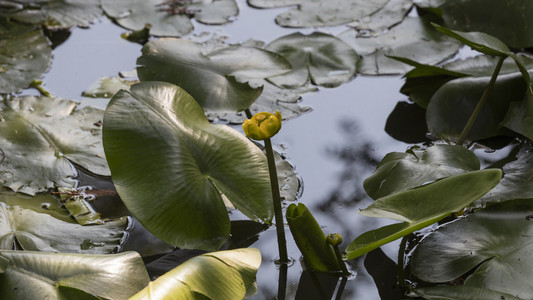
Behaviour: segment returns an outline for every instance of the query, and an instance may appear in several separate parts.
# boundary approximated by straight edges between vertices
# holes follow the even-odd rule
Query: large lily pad
[[[401,23],[393,27],[387,32],[380,35],[368,37],[358,37],[358,32],[354,29],[347,30],[338,36],[355,49],[362,58],[358,65],[358,72],[364,74],[370,75],[385,74],[398,74],[408,72],[412,67],[386,56],[396,56],[411,59],[426,64],[436,64],[454,55],[462,45],[457,41],[444,35],[431,26],[429,22],[422,18],[412,17],[408,17]]]
[[[66,296],[72,293],[79,295],[75,290],[79,290],[90,295],[95,295],[107,299],[127,299],[146,286],[149,280],[143,261],[137,253],[132,252],[110,255],[89,255],[24,251],[9,251],[1,250],[0,255],[0,292],[5,299],[73,299]]]
[[[384,6],[389,0],[374,0],[370,1],[366,0],[290,0],[273,1],[269,0],[247,0],[251,6],[262,8],[269,8],[281,6],[297,5],[299,6],[277,16],[276,21],[277,24],[285,27],[314,27],[338,25],[344,24],[358,20],[375,12]]]
[[[438,9],[439,14],[444,21],[444,25],[456,30],[483,32],[494,36],[500,39],[513,48],[525,48],[533,46],[533,22],[529,16],[533,9],[533,3],[527,0],[461,0],[459,1],[435,1],[438,3],[433,3],[433,10]]]
[[[288,73],[268,78],[268,80],[281,87],[294,88],[302,86],[310,81],[314,84],[326,87],[336,87],[352,78],[355,74],[358,57],[357,53],[348,45],[341,40],[328,34],[317,32],[307,35],[298,32],[276,39],[265,47],[266,49],[280,54],[288,60],[292,66],[292,71]]]
[[[158,278],[157,280],[149,283],[147,287],[132,297],[131,300],[141,299],[146,300],[169,299],[219,299],[224,300],[241,299],[256,292],[255,281],[256,272],[261,263],[261,255],[257,249],[253,248],[231,250],[207,253],[190,259],[176,268]]]
[[[172,84],[160,82],[143,82],[132,86],[130,91],[122,90],[115,95],[106,109],[103,140],[107,158],[112,172],[113,181],[121,198],[132,213],[147,229],[165,241],[179,247],[211,250],[219,248],[230,235],[230,223],[221,193],[238,209],[252,219],[268,221],[272,218],[271,195],[266,157],[260,149],[238,132],[225,125],[212,125],[205,117],[203,110],[194,99],[182,89]]]
[[[233,46],[215,50],[205,54],[204,49],[200,44],[186,40],[168,38],[155,40],[148,43],[142,49],[143,54],[137,61],[138,66],[137,70],[140,81],[162,81],[175,84],[183,88],[197,100],[205,110],[223,110],[240,111],[249,107],[259,96],[262,90],[259,86],[251,86],[247,81],[254,79],[260,79],[290,71],[290,65],[284,58],[277,54],[256,48],[248,47]]]
[[[403,153],[399,152],[388,153],[379,164],[373,174],[364,181],[364,187],[369,196],[376,199],[419,186],[425,183],[431,182],[446,177],[469,172],[479,170],[480,166],[479,160],[473,152],[463,147],[443,144],[428,147],[426,150],[417,150],[415,147]]]
[[[222,24],[232,21],[230,20],[238,14],[238,6],[234,0],[209,0],[205,1],[193,0],[180,1],[174,0],[167,1],[157,0],[102,0],[102,6],[107,15],[114,19],[118,24],[130,30],[137,31],[144,29],[148,23],[150,35],[159,36],[168,36],[179,37],[185,35],[193,30],[193,25],[190,20],[191,16],[201,23],[212,24]]]
[[[487,169],[448,177],[435,182],[378,199],[359,213],[366,216],[389,218],[404,221],[401,223],[397,223],[364,233],[351,242],[346,250],[347,259],[353,259],[376,248],[422,228],[430,225],[442,219],[452,213],[460,210],[485,194],[499,182],[502,174],[499,169]]]
[[[14,190],[29,194],[33,194],[55,187],[72,187],[75,183],[73,179],[76,173],[70,162],[77,164],[93,173],[106,176],[110,174],[105,158],[101,140],[101,126],[100,122],[103,118],[103,110],[87,107],[76,111],[77,103],[73,101],[44,97],[20,97],[0,102],[0,151],[5,157],[0,162],[0,183]]]
[[[479,299],[488,300],[523,300],[510,294],[498,292],[490,289],[478,288],[466,286],[428,286],[415,289],[411,296],[415,296],[422,297],[429,300],[475,300]]]
[[[422,240],[413,253],[410,263],[413,274],[426,282],[446,282],[458,278],[473,269],[464,282],[464,286],[488,289],[510,294],[523,299],[531,299],[533,295],[533,285],[529,279],[530,270],[533,266],[533,261],[529,254],[533,251],[530,237],[533,233],[530,219],[533,212],[533,202],[529,200],[516,200],[493,205],[481,210],[460,220],[443,225]]]
[[[38,29],[33,26],[16,23],[0,17],[0,94],[13,93],[29,86],[33,80],[39,79],[50,66],[52,48],[51,50],[50,44],[40,29]]]
[[[102,11],[100,7],[100,0],[10,0],[2,1],[4,5],[11,4],[13,8],[5,11],[0,11],[0,15],[8,17],[22,22],[36,24],[44,24],[47,28],[54,29],[66,29],[75,26],[88,27],[91,22],[102,15]]]

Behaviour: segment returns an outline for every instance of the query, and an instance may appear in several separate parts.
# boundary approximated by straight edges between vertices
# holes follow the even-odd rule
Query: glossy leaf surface
[[[490,289],[479,288],[464,286],[429,286],[427,287],[423,287],[416,289],[413,295],[421,296],[425,299],[432,300],[475,300],[479,299],[490,300],[523,300],[510,294],[498,292]]]
[[[50,44],[47,39],[41,31],[33,26],[19,24],[4,18],[0,17],[0,48],[0,94],[4,94],[16,92],[29,86],[33,80],[39,79],[49,68],[52,56]]]
[[[262,91],[261,85],[251,86],[247,81],[254,79],[261,79],[290,71],[290,65],[284,58],[277,54],[256,48],[248,47],[233,46],[212,51],[204,54],[204,49],[200,44],[190,41],[178,39],[159,39],[148,43],[142,49],[143,55],[137,59],[138,66],[137,70],[140,81],[162,81],[175,84],[184,89],[196,99],[204,109],[212,111],[240,111],[246,109],[258,98]]]
[[[247,0],[251,6],[262,8],[268,8],[293,5],[298,5],[298,7],[285,12],[276,17],[276,24],[286,27],[314,27],[340,25],[358,20],[375,12],[384,6],[389,0],[325,0],[254,0]]]
[[[282,75],[268,78],[268,80],[281,87],[294,88],[305,85],[309,81],[316,85],[327,87],[336,87],[352,78],[355,74],[358,55],[351,47],[341,40],[328,34],[315,32],[309,35],[305,35],[300,33],[295,33],[281,37],[268,44],[265,48],[270,51],[275,52],[280,54],[288,60],[292,66],[292,71]]]
[[[442,34],[433,28],[427,21],[422,18],[408,17],[404,21],[383,34],[369,37],[357,37],[358,32],[352,29],[342,33],[338,36],[351,46],[362,58],[358,64],[357,72],[368,75],[389,74],[398,74],[407,72],[411,67],[386,56],[395,56],[412,59],[422,63],[431,64],[435,64],[442,61],[451,56],[460,48],[461,44],[455,40]]]
[[[419,150],[412,148],[404,153],[398,152],[394,152],[387,154],[379,164],[373,174],[364,181],[364,188],[368,195],[374,199],[380,198],[412,188],[446,177],[479,170],[480,166],[479,160],[473,152],[463,147],[443,144],[438,144],[423,150]]]
[[[4,157],[0,161],[0,183],[14,190],[29,194],[33,194],[55,187],[73,187],[75,183],[73,179],[76,173],[70,162],[77,164],[93,173],[106,176],[111,175],[106,162],[101,140],[101,121],[103,117],[103,111],[89,107],[77,110],[77,102],[55,98],[29,96],[3,100],[0,104],[0,155]]]
[[[495,186],[500,180],[502,173],[497,169],[476,171],[444,178],[435,182],[378,199],[368,207],[362,210],[360,214],[372,217],[378,217],[396,219],[404,222],[385,226],[381,228],[364,233],[351,242],[346,251],[348,259],[353,259],[378,247],[420,229],[430,225],[442,219],[452,213],[458,211],[482,196]]]
[[[154,300],[159,299],[219,299],[224,300],[241,299],[250,294],[255,293],[255,275],[261,263],[261,255],[257,249],[253,248],[245,248],[226,251],[213,252],[194,257],[167,273],[163,275],[156,280],[149,283],[147,287],[132,297],[131,300],[142,299]]]
[[[110,255],[89,255],[23,251],[9,251],[1,250],[0,255],[0,293],[7,299],[73,299],[67,297],[73,293],[72,289],[80,290],[82,294],[94,295],[107,299],[127,299],[148,284],[149,278],[141,258],[136,252],[129,252]]]
[[[389,0],[381,9],[374,13],[348,25],[354,27],[358,30],[363,32],[363,34],[378,34],[402,22],[406,18],[408,13],[413,8],[413,0]]]
[[[203,110],[193,98],[182,89],[172,84],[160,82],[144,82],[133,86],[130,91],[121,91],[114,96],[106,109],[103,141],[107,157],[112,173],[113,181],[121,198],[133,215],[152,233],[169,243],[183,248],[218,249],[229,236],[230,224],[221,194],[228,198],[232,204],[251,219],[269,221],[272,215],[270,186],[266,158],[260,149],[238,132],[224,125],[211,125],[205,117]]]
[[[532,246],[529,238],[532,233],[531,220],[533,212],[533,201],[529,200],[522,200],[510,201],[493,205],[478,211],[462,219],[443,225],[424,239],[415,250],[410,263],[413,274],[426,282],[444,282],[456,279],[471,270],[474,271],[465,279],[464,286],[488,289],[510,294],[525,299],[533,298],[533,285],[529,279],[530,270],[533,264],[531,257]]]

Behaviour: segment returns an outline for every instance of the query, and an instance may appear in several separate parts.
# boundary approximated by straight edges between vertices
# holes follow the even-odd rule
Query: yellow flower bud
[[[327,237],[327,242],[331,245],[335,247],[341,244],[343,240],[341,235],[339,233],[335,233],[333,234],[329,234]]]
[[[264,140],[269,138],[273,136],[278,133],[281,127],[281,122],[282,118],[280,113],[277,110],[274,114],[266,112],[261,112],[254,115],[251,119],[247,119],[243,122],[242,126],[245,134],[248,137],[255,140]]]

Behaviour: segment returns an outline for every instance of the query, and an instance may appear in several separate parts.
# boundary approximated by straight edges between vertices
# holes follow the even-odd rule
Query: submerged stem
[[[404,265],[404,261],[406,245],[407,245],[408,236],[404,236],[401,241],[398,254],[398,263],[397,267],[398,279],[398,283],[402,296],[405,292],[405,282]]]
[[[468,121],[466,125],[461,133],[457,142],[457,145],[463,145],[464,142],[467,136],[474,124],[478,116],[486,101],[491,90],[495,83],[502,66],[504,60],[505,60],[506,56],[501,56],[499,59],[497,64],[493,72],[492,76],[479,101]]]
[[[274,207],[275,221],[280,259],[280,275],[278,291],[278,299],[285,299],[285,293],[287,278],[286,268],[288,263],[288,259],[284,226],[282,208],[277,174],[274,155],[270,138],[264,139],[269,170],[273,201]],[[284,270],[285,268],[285,272],[281,272]]]

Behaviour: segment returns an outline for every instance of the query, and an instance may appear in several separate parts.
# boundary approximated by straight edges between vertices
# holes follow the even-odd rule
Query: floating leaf
[[[350,243],[346,250],[347,259],[353,259],[374,249],[408,234],[437,222],[452,213],[460,210],[492,189],[499,181],[502,175],[500,169],[490,169],[486,170],[476,171],[444,178],[435,182],[378,199],[359,213],[366,216],[397,219],[404,222],[385,226],[362,234]]]
[[[498,185],[492,190],[476,202],[480,204],[486,204],[496,202],[502,202],[515,199],[533,199],[533,186],[532,182],[533,174],[533,154],[531,148],[528,146],[522,145],[514,160],[504,165],[502,169],[504,176]]]
[[[438,32],[424,18],[408,17],[401,23],[393,27],[387,32],[380,35],[369,37],[358,37],[358,32],[353,29],[341,33],[339,37],[355,49],[362,58],[359,62],[357,69],[359,73],[370,75],[387,74],[398,74],[407,72],[411,67],[386,56],[394,56],[406,58],[417,61],[424,64],[436,64],[448,58],[457,52],[461,46],[459,42]]]
[[[341,40],[328,34],[316,32],[306,36],[298,32],[277,39],[266,46],[265,49],[278,53],[287,59],[292,64],[292,71],[285,74],[273,77],[269,77],[268,80],[280,87],[294,88],[302,86],[311,81],[313,84],[326,87],[336,87],[349,80],[355,75],[355,69],[358,59],[357,53],[348,45]]]
[[[427,108],[426,117],[429,130],[433,136],[443,138],[451,138],[459,136],[475,108],[490,80],[490,77],[466,77],[450,81],[443,85],[433,96]],[[508,133],[500,124],[504,119],[512,101],[517,101],[522,100],[526,92],[526,85],[520,73],[513,73],[499,76],[487,99],[487,100],[468,135],[467,139],[475,141]]]
[[[263,90],[261,94],[253,104],[249,108],[252,115],[260,112],[271,111],[278,111],[281,113],[283,120],[293,119],[305,113],[312,111],[311,107],[300,105],[301,93],[313,92],[317,91],[317,87],[303,87],[296,89],[286,89],[278,87],[265,80],[262,80]],[[206,113],[207,118],[211,121],[218,121],[227,122],[230,124],[241,124],[247,118],[244,112],[226,111],[216,111],[212,112],[208,110]]]
[[[42,195],[31,198],[20,194],[0,193],[0,248],[8,250],[18,250],[98,254],[110,253],[122,244],[128,220],[124,217],[118,220],[106,222],[101,225],[83,226],[73,222],[68,213],[57,210],[49,214],[49,208],[35,209],[34,207],[44,206],[48,207],[48,203],[57,201],[49,195]]]
[[[1,2],[11,3],[14,6],[21,5],[16,9],[8,10],[4,11],[0,11],[0,16],[4,16],[19,21],[26,23],[38,24],[42,24],[51,29],[67,29],[73,26],[88,27],[91,22],[102,15],[99,0],[33,0],[10,0]]]
[[[412,148],[404,153],[399,152],[395,152],[387,154],[378,165],[373,174],[364,181],[364,188],[368,195],[374,199],[380,198],[413,188],[421,185],[430,182],[446,177],[479,170],[480,166],[479,160],[473,152],[463,147],[443,144],[438,144],[423,150],[417,150],[417,148]]]
[[[88,106],[76,111],[77,102],[55,98],[39,97],[20,97],[9,100],[5,99],[0,102],[0,151],[6,156],[0,162],[0,183],[14,190],[29,194],[33,194],[56,187],[73,187],[75,183],[73,179],[76,173],[70,162],[77,164],[95,174],[109,176],[110,172],[106,163],[101,140],[101,121],[103,117],[103,111]]]
[[[389,115],[386,122],[385,131],[392,137],[397,140],[413,144],[427,142],[427,133],[428,131],[425,116],[426,111],[416,103],[409,103],[405,101],[400,101]]]
[[[422,297],[429,300],[474,300],[478,299],[491,300],[523,300],[510,294],[498,292],[490,289],[469,287],[467,286],[428,286],[426,287],[421,287],[416,289],[412,296]]]
[[[76,220],[80,225],[104,224],[106,222],[101,218],[100,213],[96,212],[92,206],[88,202],[85,198],[86,194],[82,191],[78,189],[64,188],[58,188],[58,192],[60,196],[61,203]]]
[[[2,251],[0,253],[0,292],[5,299],[71,299],[66,296],[71,294],[74,288],[90,295],[95,295],[107,299],[127,299],[146,286],[149,280],[143,261],[137,253],[131,252],[109,255],[89,255],[24,251]]]
[[[336,256],[331,245],[327,243],[326,236],[314,217],[304,204],[300,203],[297,205],[292,203],[287,209],[286,216],[288,224],[295,241],[303,256],[304,261],[307,268],[314,271],[325,272],[337,272],[341,270]]]
[[[248,3],[252,6],[260,8],[269,8],[281,6],[298,5],[298,7],[290,10],[281,14],[276,17],[276,23],[281,26],[288,27],[318,27],[325,26],[340,25],[355,21],[372,14],[384,6],[389,0],[374,0],[370,1],[366,0],[301,0],[278,0],[274,1],[270,0],[248,0]]]
[[[226,251],[213,252],[197,256],[190,259],[176,268],[158,278],[158,279],[149,283],[147,287],[132,297],[131,300],[142,299],[154,300],[159,299],[219,299],[223,300],[242,299],[247,295],[255,293],[256,289],[254,284],[257,270],[261,263],[261,255],[257,249],[253,248],[246,248]]]
[[[238,6],[234,0],[206,0],[202,1],[194,0],[187,0],[183,1],[173,0],[168,1],[154,0],[131,1],[129,0],[102,0],[102,7],[107,15],[114,19],[119,25],[134,31],[139,31],[145,28],[146,24],[150,24],[149,34],[156,36],[166,36],[179,37],[185,35],[193,30],[193,26],[190,20],[191,16],[201,23],[212,24],[222,24],[232,21],[230,20],[238,14]]]
[[[50,44],[40,29],[38,29],[33,26],[19,24],[0,17],[0,94],[4,94],[16,92],[29,86],[33,80],[37,80],[47,71],[50,66],[51,58],[51,49]]]
[[[533,251],[530,237],[533,233],[531,222],[533,211],[533,202],[528,199],[524,200],[508,201],[490,206],[466,217],[442,226],[422,240],[414,251],[410,263],[413,274],[424,281],[431,282],[446,282],[455,279],[472,270],[464,282],[464,286],[488,289],[513,295],[525,299],[531,299],[533,295],[533,285],[529,279],[530,270],[533,266],[533,261],[529,254]]]
[[[381,9],[369,16],[364,17],[356,22],[347,25],[354,27],[364,35],[380,33],[402,22],[406,17],[408,13],[413,7],[413,0],[390,0]]]
[[[533,141],[533,94],[527,93],[523,100],[519,101],[511,102],[508,111],[503,120],[501,124],[507,128],[528,138]]]
[[[160,82],[144,82],[132,86],[130,91],[122,90],[115,95],[106,109],[103,141],[109,165],[112,171],[113,181],[121,198],[133,215],[150,231],[165,241],[178,247],[210,250],[219,248],[229,236],[230,222],[222,198],[221,193],[238,209],[252,219],[268,221],[272,218],[271,195],[266,157],[260,149],[238,132],[224,125],[211,125],[205,117],[202,109],[194,99],[182,89],[172,84]]]
[[[289,71],[291,66],[284,58],[277,54],[256,48],[250,47],[231,46],[204,54],[203,48],[200,44],[190,41],[178,39],[159,39],[148,43],[142,49],[143,55],[137,59],[138,69],[138,75],[141,81],[162,81],[175,84],[183,88],[195,98],[204,109],[212,111],[240,111],[249,107],[261,94],[262,89],[257,86],[253,87],[245,81],[264,78]]]
[[[95,98],[110,98],[117,92],[122,89],[128,89],[133,84],[138,83],[138,81],[125,80],[119,77],[111,77],[101,76],[98,80],[93,83],[83,92],[82,91],[82,96],[86,97]]]
[[[437,3],[428,3],[433,10],[437,9],[444,22],[444,25],[456,30],[482,32],[495,36],[506,44],[513,48],[527,48],[533,46],[533,22],[529,16],[533,9],[533,3],[527,0],[465,0],[461,1],[434,1]],[[426,2],[426,9],[428,5]]]

